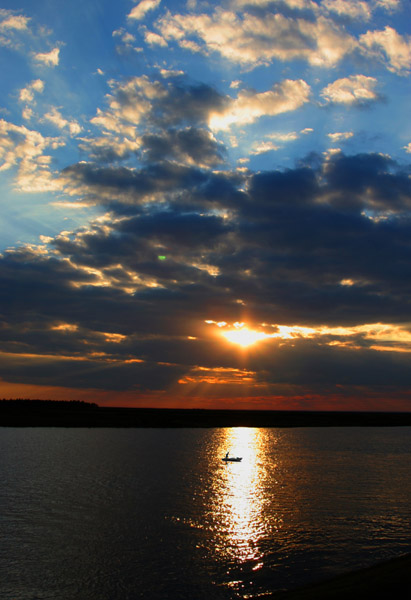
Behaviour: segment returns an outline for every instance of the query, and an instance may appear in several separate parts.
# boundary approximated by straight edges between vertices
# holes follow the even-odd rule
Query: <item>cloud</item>
[[[410,220],[400,217],[411,208],[411,187],[408,173],[385,155],[348,155],[340,154],[291,169],[244,174],[220,173],[162,162],[142,169],[105,167],[84,163],[71,166],[64,175],[105,204],[110,213],[80,229],[43,240],[43,246],[11,249],[0,256],[2,323],[0,331],[3,377],[10,381],[45,383],[52,374],[55,385],[123,390],[156,390],[186,384],[206,375],[209,381],[232,381],[236,369],[248,371],[255,384],[273,392],[276,385],[291,385],[324,391],[329,386],[390,385],[394,376],[399,390],[410,386],[409,362],[411,327],[406,325],[409,319]],[[218,327],[204,321],[233,323],[243,321],[267,334],[259,347],[240,357],[235,346],[222,341]],[[177,131],[170,130],[164,145],[178,143]],[[204,131],[182,129],[187,133],[196,136]],[[145,146],[157,152],[155,144]]]
[[[120,84],[114,81],[110,82],[113,93],[107,95],[108,105],[108,109],[104,111],[98,108],[96,116],[91,119],[91,123],[101,129],[106,133],[113,133],[119,135],[128,140],[135,139],[136,135],[136,127],[150,114],[153,102],[163,96],[167,93],[164,87],[160,82],[152,81],[146,76],[132,78],[124,83]]]
[[[299,136],[297,132],[279,133],[278,131],[277,133],[273,133],[268,135],[269,138],[272,139],[282,142],[284,142],[295,141]]]
[[[28,17],[13,10],[0,9],[0,46],[4,46],[11,50],[18,52],[24,57],[31,56],[34,60],[47,66],[54,66],[58,64],[59,56],[59,50],[57,47],[48,52],[38,52],[45,42],[49,47],[54,43],[48,40],[51,34],[50,30],[38,24],[35,19]]]
[[[406,74],[410,67],[410,43],[407,36],[402,36],[392,27],[387,26],[381,31],[368,31],[357,38],[348,32],[344,22],[347,18],[367,22],[376,8],[393,10],[400,5],[394,2],[380,2],[370,3],[358,0],[328,0],[320,4],[309,2],[276,2],[273,10],[273,2],[231,2],[232,11],[219,6],[210,13],[173,14],[170,10],[155,22],[155,26],[165,41],[177,43],[181,48],[208,55],[213,52],[217,52],[226,59],[250,69],[263,65],[267,65],[277,60],[285,62],[305,59],[310,65],[325,68],[335,67],[344,57],[360,52],[368,58],[374,58],[384,63],[388,69],[398,74]]]
[[[385,80],[375,74],[382,65],[395,75],[407,72],[409,38],[389,27],[375,32],[368,23],[372,12],[378,24],[399,4],[392,1],[228,0],[218,5],[192,1],[160,7],[159,0],[132,3],[127,21],[115,23],[109,45],[117,54],[117,75],[108,65],[92,66],[88,73],[105,75],[98,83],[99,107],[92,113],[77,95],[76,114],[70,113],[61,98],[45,98],[45,92],[58,93],[52,71],[44,78],[29,77],[16,83],[9,93],[19,103],[3,116],[21,112],[27,123],[0,121],[0,166],[16,192],[59,192],[52,203],[39,244],[19,244],[0,253],[0,351],[2,358],[0,377],[17,382],[68,386],[131,391],[193,390],[196,385],[222,386],[230,396],[238,381],[252,385],[254,394],[322,392],[377,384],[388,390],[394,377],[403,394],[409,393],[411,340],[410,309],[410,237],[411,185],[409,167],[382,153],[346,155],[337,146],[353,148],[366,142],[378,145],[375,135],[357,136],[355,106],[376,103]],[[0,10],[0,42],[22,52],[14,59],[35,69],[59,64],[60,45],[45,28],[16,12]],[[239,329],[242,322],[259,333],[260,342],[245,352],[222,337],[222,330]],[[315,126],[310,154],[293,164],[293,142],[306,148]],[[224,73],[221,89],[198,80],[202,67],[209,82],[211,73]],[[404,159],[411,150],[405,138],[385,149],[395,156],[395,147]],[[388,73],[393,91],[400,93],[405,81]],[[148,51],[138,56],[138,77],[134,72],[138,37]],[[378,110],[382,131],[387,131],[382,102]],[[322,116],[312,98],[313,89],[318,89]],[[335,116],[332,126],[316,121]],[[56,221],[64,222],[64,230],[56,234]],[[277,155],[257,156],[284,147]],[[21,218],[30,221],[34,208]],[[190,80],[183,67],[197,77]]]
[[[258,142],[254,144],[253,145],[251,154],[259,154],[264,153],[268,151],[275,151],[279,149],[281,147],[269,141],[261,141],[263,142]]]
[[[19,99],[21,102],[32,103],[34,99],[34,93],[42,93],[44,90],[44,82],[39,79],[33,81],[24,88],[21,89],[19,95]]]
[[[202,46],[197,46],[198,50],[209,52],[218,52],[226,59],[253,68],[262,64],[269,64],[274,60],[289,61],[302,58],[314,66],[329,67],[336,65],[345,55],[353,50],[357,44],[354,38],[331,20],[321,15],[314,19],[286,16],[279,11],[273,12],[268,7],[261,12],[247,12],[237,13],[218,8],[211,14],[168,14],[157,21],[157,27],[166,40],[174,40],[184,48],[194,37]],[[192,49],[197,50],[195,45]]]
[[[269,140],[273,140],[281,143],[285,143],[297,140],[300,135],[296,132],[290,132],[286,133],[273,133],[266,136]],[[282,146],[276,145],[273,141],[269,141],[265,140],[265,141],[254,143],[253,146],[252,154],[258,154],[269,151],[273,150],[277,150]],[[305,130],[299,133],[305,133],[303,134],[310,132]]]
[[[342,201],[345,206],[355,206],[389,215],[408,211],[410,207],[410,196],[411,184],[405,171],[398,170],[395,174],[391,171],[395,166],[395,162],[388,157],[381,154],[362,154],[352,157],[341,154],[333,157],[325,163],[325,169],[331,189],[335,188],[339,193],[333,200],[337,205]]]
[[[338,143],[341,141],[349,139],[353,137],[354,133],[352,131],[348,132],[341,132],[329,133],[327,134],[333,143]]]
[[[324,0],[322,4],[325,8],[340,15],[347,16],[353,19],[369,20],[372,13],[370,3],[360,0]]]
[[[148,12],[157,8],[160,4],[161,0],[142,0],[134,7],[128,15],[128,19],[135,20],[142,20]]]
[[[175,76],[167,72],[164,77],[157,80],[151,80],[146,76],[130,78],[126,83],[111,82],[112,93],[107,96],[108,109],[104,111],[98,108],[96,117],[91,120],[92,124],[97,126],[105,132],[123,136],[127,141],[136,140],[139,131],[149,128],[167,128],[179,125],[192,125],[200,126],[207,123],[211,114],[223,111],[229,102],[229,98],[220,94],[212,87],[205,84],[188,84],[179,74]]]
[[[273,116],[299,108],[305,103],[309,101],[310,93],[310,87],[305,81],[301,80],[285,80],[280,83],[274,85],[272,89],[265,92],[245,91],[240,91],[236,99],[232,100],[225,110],[212,115],[209,122],[211,129],[216,130],[226,129],[232,125],[242,125],[251,123],[263,116]]]
[[[10,30],[17,30],[22,31],[28,29],[28,24],[31,19],[25,16],[13,14],[13,12],[5,9],[0,9],[0,32],[4,33]]]
[[[74,120],[69,121],[63,117],[56,107],[52,107],[50,111],[44,115],[43,119],[51,123],[60,129],[68,129],[71,135],[76,135],[80,133],[82,129],[80,125]]]
[[[339,79],[328,85],[321,91],[321,95],[327,102],[349,104],[361,104],[367,102],[378,100],[379,96],[374,90],[378,82],[376,78],[363,75],[351,75],[351,76]]]
[[[138,139],[132,139],[113,134],[107,134],[101,137],[83,137],[79,138],[79,148],[88,154],[89,159],[98,163],[114,163],[128,158],[134,154],[137,154],[141,146],[141,141]]]
[[[122,42],[126,44],[136,41],[136,37],[129,32],[127,32],[124,28],[120,28],[120,29],[113,31],[112,36],[115,37],[120,37]]]
[[[170,130],[163,134],[147,134],[142,137],[142,142],[144,150],[144,155],[145,160],[156,162],[167,159],[176,159],[180,162],[204,167],[216,165],[224,161],[225,147],[217,141],[211,133],[205,129],[198,129],[191,127],[180,130]]]
[[[398,8],[399,8],[400,4],[401,4],[400,0],[375,0],[377,6],[383,8],[387,10],[392,11]]]
[[[29,26],[30,18],[7,9],[0,9],[0,46],[4,46],[16,50],[21,48],[24,37],[29,31]]]
[[[168,45],[165,39],[160,35],[156,33],[152,32],[146,31],[144,35],[145,42],[150,45],[155,45],[165,47]]]
[[[18,358],[12,354],[4,353],[2,357],[1,375],[5,376],[8,381],[38,385],[48,385],[51,377],[53,383],[71,388],[91,388],[117,391],[126,390],[132,390],[137,393],[146,390],[160,390],[172,385],[187,371],[177,365],[167,365],[144,361],[127,361],[101,357],[92,357],[80,359],[75,356],[55,356],[45,355],[29,356],[23,355]]]
[[[407,36],[402,36],[392,27],[386,26],[384,30],[376,31],[370,31],[360,36],[360,42],[367,56],[371,58],[375,58],[385,63],[389,70],[400,75],[406,75],[409,71],[411,67],[411,39]]]
[[[271,5],[276,5],[276,8],[281,9],[282,5],[292,9],[304,10],[305,9],[315,9],[316,5],[310,0],[232,0],[230,4],[233,7],[241,8],[248,7],[256,7],[260,8],[264,7],[268,7]]]
[[[50,191],[60,189],[57,180],[53,178],[49,167],[52,157],[45,154],[47,148],[55,149],[65,144],[60,138],[45,137],[37,131],[28,129],[24,126],[18,126],[4,120],[0,120],[0,171],[5,171],[18,164],[16,183],[17,189],[28,192]]]
[[[42,53],[34,53],[33,56],[34,60],[41,63],[45,66],[57,66],[59,63],[59,57],[60,49],[57,47],[48,52]]]
[[[157,201],[163,198],[172,197],[177,192],[181,193],[182,189],[200,185],[207,180],[207,176],[200,170],[168,162],[160,164],[154,164],[138,170],[124,167],[101,167],[93,164],[79,163],[64,169],[61,175],[61,181],[65,184],[72,195],[84,195],[91,194],[93,201],[104,204],[115,201],[127,204],[138,204],[148,201]]]

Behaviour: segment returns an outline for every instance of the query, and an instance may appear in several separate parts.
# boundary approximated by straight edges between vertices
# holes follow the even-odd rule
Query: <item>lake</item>
[[[163,600],[242,599],[267,597],[272,591],[288,589],[410,551],[411,485],[410,481],[411,427],[354,427],[312,428],[118,429],[0,428],[0,535],[0,595],[3,600]],[[243,457],[242,462],[225,464],[221,459],[226,452]]]

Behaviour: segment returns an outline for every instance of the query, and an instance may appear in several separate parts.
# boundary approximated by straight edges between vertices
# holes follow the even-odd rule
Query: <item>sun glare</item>
[[[222,331],[222,335],[229,341],[233,343],[237,344],[243,347],[247,347],[257,342],[268,337],[264,332],[262,332],[251,330],[245,327],[241,327],[243,328],[239,328],[227,331]]]

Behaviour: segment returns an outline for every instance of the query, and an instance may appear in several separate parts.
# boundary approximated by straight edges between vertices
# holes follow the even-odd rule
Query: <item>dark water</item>
[[[410,471],[411,427],[392,428],[208,429],[0,429],[0,597],[4,600],[131,600],[264,598],[268,592],[291,587],[411,551],[410,530]],[[241,463],[224,464],[221,459],[227,450],[244,457]]]

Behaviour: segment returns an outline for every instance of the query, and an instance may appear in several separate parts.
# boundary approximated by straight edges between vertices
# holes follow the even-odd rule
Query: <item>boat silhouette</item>
[[[225,457],[222,458],[222,461],[227,462],[240,462],[242,461],[242,457],[229,457],[229,452],[227,452],[225,456]]]

